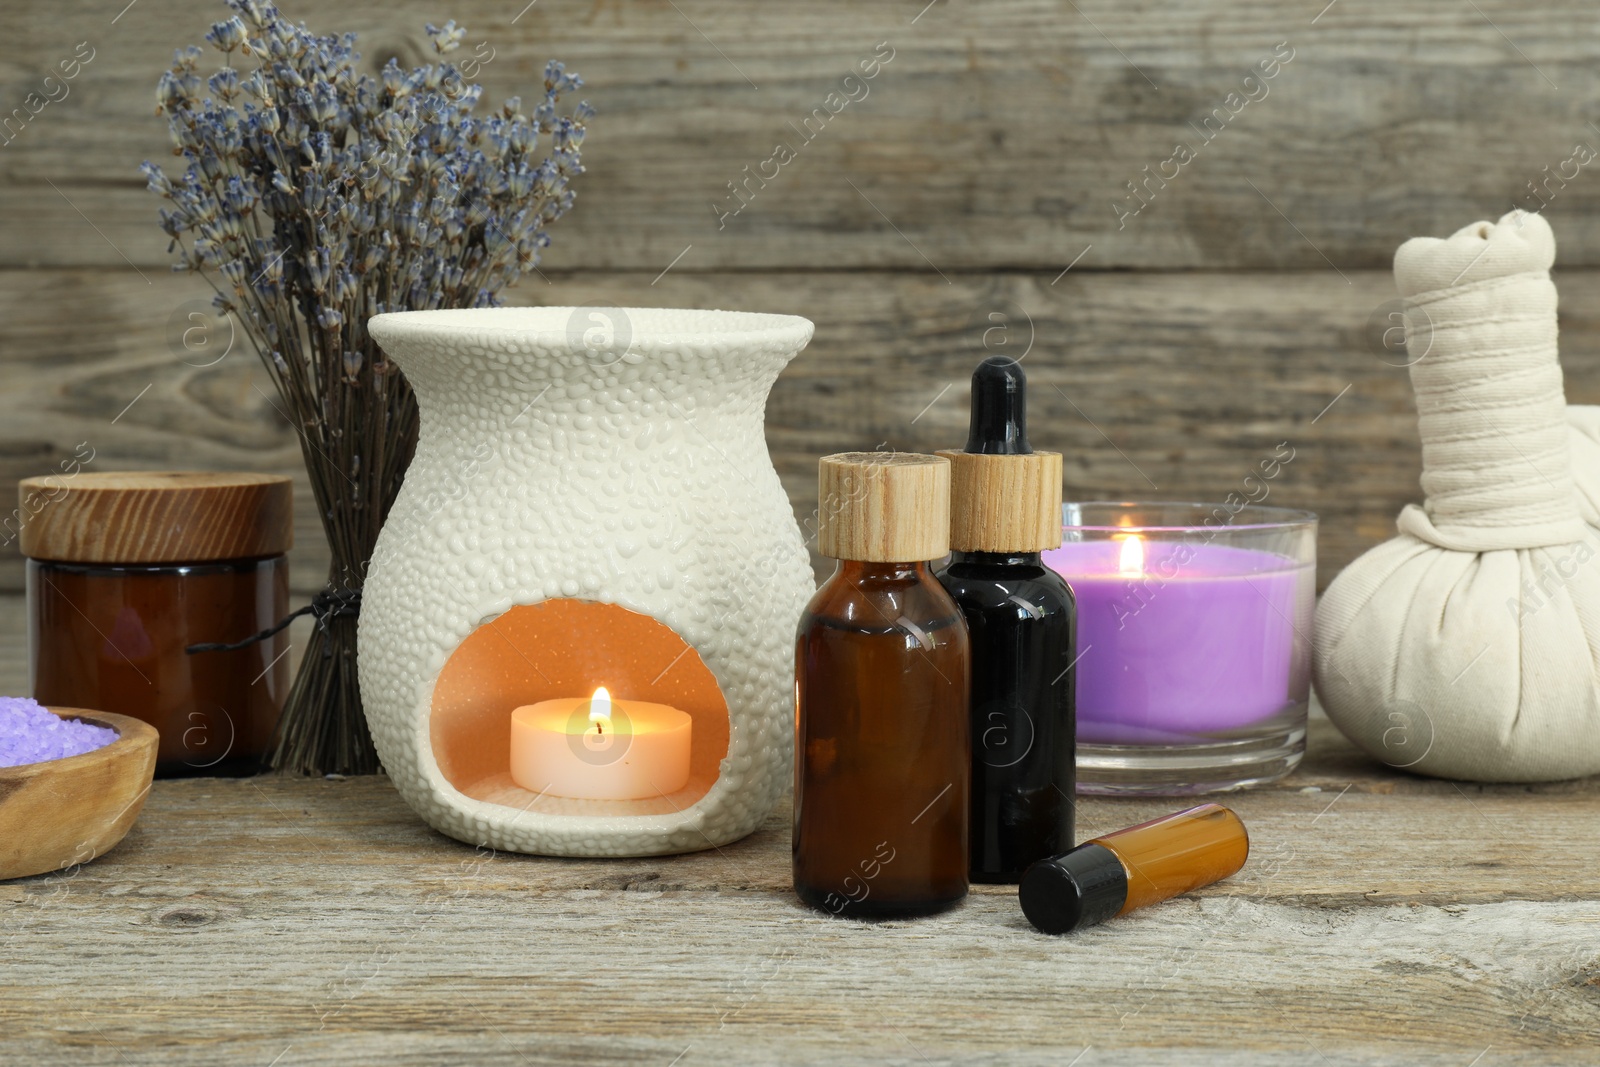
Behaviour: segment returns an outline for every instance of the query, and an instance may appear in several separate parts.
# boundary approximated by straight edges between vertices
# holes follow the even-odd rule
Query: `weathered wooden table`
[[[933,919],[863,924],[806,911],[790,893],[786,805],[749,839],[719,850],[662,859],[581,862],[479,852],[431,832],[405,808],[386,779],[158,781],[137,826],[118,848],[85,868],[0,885],[0,1064],[632,1064],[687,1067],[702,1063],[1275,1064],[1573,1065],[1600,1061],[1600,779],[1536,787],[1459,785],[1394,774],[1367,761],[1319,719],[1304,768],[1283,784],[1231,798],[1253,833],[1251,862],[1231,881],[1068,938],[1035,934],[1007,888],[979,888],[959,910]],[[1178,801],[1081,800],[1082,833],[1103,832],[1179,806]],[[10,623],[0,638],[0,684],[11,693],[22,683],[19,635]]]

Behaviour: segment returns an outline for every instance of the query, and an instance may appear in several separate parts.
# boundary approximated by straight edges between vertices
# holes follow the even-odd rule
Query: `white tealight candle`
[[[533,792],[571,798],[613,800],[644,799],[674,793],[688,784],[693,722],[687,713],[667,705],[635,701],[612,700],[603,686],[590,698],[557,698],[519,707],[511,715],[510,773],[516,784]]]

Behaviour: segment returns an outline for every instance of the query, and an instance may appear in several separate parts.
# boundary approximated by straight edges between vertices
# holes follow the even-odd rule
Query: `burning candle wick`
[[[611,721],[611,700],[607,687],[601,686],[596,689],[591,699],[590,705],[589,718],[596,730],[597,736],[603,736],[603,726]]]
[[[1129,536],[1123,540],[1119,557],[1119,572],[1126,576],[1138,576],[1143,573],[1144,565],[1144,552],[1141,540],[1137,534]]]

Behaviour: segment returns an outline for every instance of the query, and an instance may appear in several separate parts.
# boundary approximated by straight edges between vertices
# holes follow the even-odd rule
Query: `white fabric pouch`
[[[1566,406],[1557,349],[1557,296],[1549,274],[1556,246],[1544,218],[1521,211],[1464,228],[1447,239],[1417,238],[1403,244],[1395,256],[1395,277],[1407,307],[1407,342],[1423,449],[1424,506],[1408,505],[1398,517],[1399,536],[1363,554],[1332,582],[1318,606],[1313,680],[1329,717],[1351,740],[1385,763],[1436,776],[1483,781],[1544,781],[1600,773],[1600,408]]]

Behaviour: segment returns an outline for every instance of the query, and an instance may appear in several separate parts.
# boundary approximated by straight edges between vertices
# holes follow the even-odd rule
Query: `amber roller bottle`
[[[907,916],[937,912],[961,900],[968,890],[968,635],[959,609],[930,572],[929,562],[948,552],[950,463],[939,457],[896,453],[848,453],[824,458],[820,465],[818,549],[840,563],[811,601],[798,626],[796,668],[796,784],[793,839],[795,892],[808,904],[834,914],[862,917]]]
[[[1234,811],[1216,804],[1205,804],[1092,839],[1062,855],[1036,863],[1025,874],[1019,887],[1019,901],[1027,919],[1043,933],[1060,934],[1091,925],[1226,878],[1241,869],[1249,853],[1248,831]]]

